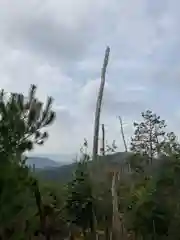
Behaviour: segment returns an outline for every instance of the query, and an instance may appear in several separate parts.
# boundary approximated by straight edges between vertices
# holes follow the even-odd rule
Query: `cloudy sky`
[[[54,97],[54,107],[57,113],[56,122],[49,129],[50,137],[45,146],[35,150],[39,153],[73,153],[78,151],[84,138],[88,139],[91,148],[92,139],[95,103],[99,84],[100,71],[106,46],[110,46],[111,50],[104,96],[101,123],[105,124],[106,133],[109,142],[116,138],[118,146],[122,147],[119,124],[117,116],[121,115],[123,119],[125,132],[127,140],[132,133],[132,121],[138,119],[143,110],[150,109],[157,113],[167,120],[170,130],[175,130],[179,135],[180,123],[180,34],[179,30],[180,22],[179,8],[180,10],[180,0],[75,0],[30,0],[0,0],[0,87],[8,91],[15,91],[27,93],[31,83],[37,84],[39,98],[43,100],[48,94]]]

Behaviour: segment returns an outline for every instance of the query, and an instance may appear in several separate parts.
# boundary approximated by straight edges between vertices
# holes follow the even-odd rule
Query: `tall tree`
[[[1,132],[0,141],[0,154],[10,154],[8,155],[17,154],[21,155],[24,151],[32,149],[34,144],[42,145],[48,136],[47,132],[41,130],[50,124],[54,120],[55,114],[52,110],[52,98],[48,97],[45,107],[43,109],[43,103],[38,100],[35,95],[36,93],[36,86],[32,84],[27,99],[22,94],[12,93],[8,97],[2,89],[0,96],[0,134]]]
[[[52,98],[48,98],[46,105],[43,109],[43,104],[35,97],[36,90],[36,86],[32,85],[29,92],[29,96],[26,98],[21,94],[14,93],[8,94],[2,90],[0,94],[0,168],[1,172],[0,177],[0,217],[1,221],[0,238],[4,236],[9,236],[2,239],[8,239],[15,234],[15,237],[10,239],[20,239],[21,234],[25,231],[24,225],[26,220],[28,221],[31,216],[28,211],[30,211],[31,205],[33,201],[32,194],[30,190],[31,185],[29,181],[30,177],[30,170],[24,165],[25,161],[22,156],[24,152],[33,148],[34,144],[42,145],[48,136],[47,132],[44,131],[44,127],[48,126],[53,120],[56,114],[51,110],[52,104]],[[21,228],[16,231],[16,227],[21,227]],[[17,231],[20,235],[16,237]],[[27,205],[30,201],[30,205],[28,208]]]
[[[86,232],[86,231],[89,227],[93,232],[93,212],[94,210],[93,205],[94,207],[92,192],[92,188],[90,179],[89,172],[87,165],[87,161],[83,159],[79,162],[78,163],[77,168],[75,172],[73,180],[68,184],[68,194],[67,203],[66,207],[68,212],[71,219],[72,224],[75,224],[81,228],[85,236]]]
[[[125,138],[123,126],[122,118],[119,116],[120,125],[121,129],[121,133],[124,146],[125,150],[125,152],[128,152],[128,150]]]
[[[154,158],[160,153],[165,140],[165,131],[166,124],[165,126],[165,121],[160,119],[160,116],[158,116],[150,110],[146,110],[148,111],[142,113],[143,121],[140,123],[134,123],[135,130],[134,135],[131,140],[131,150],[135,153],[140,154],[147,157],[148,163],[152,164],[153,158]]]
[[[103,65],[101,73],[101,81],[98,95],[97,99],[96,108],[95,117],[94,126],[94,130],[93,147],[93,160],[96,160],[98,152],[98,145],[99,131],[99,127],[100,117],[102,101],[104,88],[105,83],[105,79],[106,71],[108,63],[110,51],[110,49],[108,46],[106,49]]]
[[[101,81],[98,95],[96,105],[95,115],[94,124],[94,129],[93,142],[92,157],[93,161],[96,161],[97,159],[98,151],[98,147],[99,129],[100,118],[101,110],[102,100],[103,96],[105,81],[106,72],[109,59],[110,49],[111,48],[107,47],[105,53],[104,60],[101,72]],[[96,218],[94,215],[93,219],[94,217],[94,235],[93,233],[94,237],[92,238],[97,239],[97,235],[95,231],[96,227]]]

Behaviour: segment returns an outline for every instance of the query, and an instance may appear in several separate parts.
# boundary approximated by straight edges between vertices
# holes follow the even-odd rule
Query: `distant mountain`
[[[95,179],[103,182],[109,172],[116,170],[122,170],[122,165],[123,167],[123,172],[127,174],[122,175],[127,178],[129,174],[129,167],[126,163],[126,160],[133,154],[129,152],[118,152],[116,153],[110,154],[103,156],[99,156],[99,158],[93,170],[93,179]],[[73,173],[76,169],[77,164],[75,161],[74,163],[68,164],[58,167],[46,169],[42,169],[38,171],[36,176],[40,179],[43,180],[52,181],[56,181],[64,183],[72,179]],[[162,158],[158,158],[160,159],[154,159],[157,161],[154,161],[152,165],[147,165],[146,168],[146,172],[149,174],[156,174],[157,170],[157,169],[161,169],[161,164],[163,164],[166,159]],[[89,163],[89,167],[91,167],[93,163],[91,160]]]
[[[54,181],[66,182],[70,180],[74,171],[76,168],[76,163],[72,163],[70,164],[69,164],[54,168],[43,169],[37,172],[37,177],[43,180]]]
[[[57,162],[52,160],[48,158],[42,157],[28,157],[27,162],[26,160],[27,165],[33,167],[33,165],[34,165],[36,169],[43,169],[52,168],[59,167],[65,164],[66,163]]]
[[[47,169],[51,168],[60,167],[60,166],[72,163],[75,158],[75,154],[68,155],[64,154],[38,154],[34,155],[30,154],[32,155],[28,156],[27,163],[29,166],[33,167],[33,165],[35,165],[35,169],[39,170],[40,169]]]
[[[70,180],[74,171],[75,171],[77,163],[75,162],[73,163],[64,165],[59,167],[48,169],[44,169],[38,172],[38,177],[45,180],[56,181],[60,181],[65,182]],[[96,175],[100,177],[102,176],[102,172],[106,171],[108,169],[112,169],[110,168],[116,169],[123,165],[125,162],[125,161],[130,154],[131,153],[119,152],[117,153],[111,154],[104,156],[99,156],[99,167],[97,166],[98,169],[97,170],[100,174],[97,173]],[[91,160],[88,164],[92,164]]]
[[[47,158],[52,160],[56,162],[64,163],[64,164],[68,163],[72,163],[73,161],[76,157],[76,155],[74,154],[33,154],[32,156],[32,153],[30,157],[40,158],[44,157],[42,158]]]

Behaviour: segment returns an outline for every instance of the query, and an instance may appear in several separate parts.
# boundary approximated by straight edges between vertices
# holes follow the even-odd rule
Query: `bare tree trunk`
[[[124,145],[125,151],[126,152],[128,152],[127,146],[124,133],[123,124],[122,119],[119,115],[119,119],[121,128],[121,133]]]
[[[152,136],[152,132],[153,130],[151,124],[150,125],[150,131],[149,135],[150,145],[150,162],[151,166],[153,162],[153,147]]]
[[[125,152],[128,152],[128,150],[125,138],[123,126],[122,118],[119,116],[119,118],[121,130],[122,139],[124,144]],[[128,164],[128,171],[131,172],[131,167],[129,163]]]
[[[92,157],[93,161],[95,161],[97,160],[98,148],[99,128],[100,117],[102,101],[104,88],[105,83],[105,79],[106,71],[108,63],[109,57],[110,49],[111,48],[107,47],[105,53],[105,55],[102,69],[101,74],[101,81],[98,96],[96,106],[95,116],[94,125],[94,129],[93,144],[93,148]],[[93,240],[95,240],[97,239],[96,226],[96,217],[94,212],[93,217],[94,223],[92,235],[93,235]]]
[[[94,126],[94,131],[93,148],[93,160],[97,160],[98,149],[98,145],[99,129],[100,116],[101,110],[102,101],[104,88],[105,83],[105,79],[106,71],[108,63],[109,57],[110,49],[108,46],[106,49],[103,65],[101,75],[101,81],[100,85],[99,92],[96,105],[95,119]]]
[[[112,219],[112,240],[119,240],[120,238],[120,227],[121,229],[119,218],[118,201],[118,199],[116,189],[116,182],[117,174],[118,173],[114,172],[112,178],[112,185],[111,189],[112,195],[113,214]]]
[[[112,180],[112,189],[111,187],[112,197],[113,212],[112,221],[112,240],[127,240],[127,234],[126,229],[124,225],[123,218],[123,214],[119,211],[118,202],[118,197],[116,187],[117,187],[117,183],[120,183],[121,179],[121,174],[122,176],[123,172],[114,172]]]
[[[102,124],[102,140],[101,153],[104,157],[105,155],[105,131],[104,124]],[[107,223],[108,222],[108,218],[106,215],[105,219],[106,223],[105,230],[105,238],[106,240],[110,240],[110,228]]]
[[[44,215],[44,207],[42,201],[41,195],[38,184],[37,180],[34,180],[33,184],[32,185],[35,198],[38,211],[38,213],[40,220],[41,226],[41,230],[46,240],[50,240],[50,236],[46,228],[46,217]]]
[[[101,152],[104,157],[105,155],[105,133],[104,124],[102,124],[102,141]]]
[[[36,179],[33,183],[33,190],[35,198],[38,211],[38,212],[40,219],[41,227],[43,231],[45,227],[45,221],[43,211],[43,206],[41,196],[39,189],[39,187]]]
[[[153,222],[153,240],[156,240],[156,229],[154,219]]]
[[[105,240],[110,240],[111,239],[110,234],[111,234],[110,227],[107,223],[107,222],[108,221],[106,217],[106,221],[105,234]]]

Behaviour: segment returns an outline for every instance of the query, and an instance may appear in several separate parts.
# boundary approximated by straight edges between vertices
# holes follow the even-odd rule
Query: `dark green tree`
[[[90,228],[92,231],[93,225],[93,218],[94,204],[94,200],[92,194],[92,185],[90,179],[89,172],[86,159],[85,160],[83,159],[77,163],[77,168],[74,174],[73,180],[68,184],[68,195],[66,207],[69,215],[70,217],[70,222],[78,226],[82,229],[83,233],[86,234],[86,230]]]
[[[9,98],[2,89],[0,96],[0,150],[0,154],[11,155],[15,154],[20,156],[27,150],[31,150],[34,144],[42,145],[48,136],[47,132],[42,130],[50,124],[54,120],[55,114],[52,110],[52,98],[48,97],[45,107],[43,109],[43,103],[38,100],[35,95],[36,93],[36,86],[32,85],[29,92],[29,96],[27,98],[22,95],[23,94],[11,93]]]
[[[163,148],[163,153],[164,155],[172,157],[175,156],[179,157],[180,153],[180,142],[179,144],[178,139],[174,132],[171,132],[166,134],[165,142]]]
[[[160,119],[160,116],[158,116],[151,111],[147,110],[147,111],[142,113],[143,121],[140,123],[134,123],[135,130],[134,135],[131,140],[131,151],[135,153],[135,154],[139,154],[145,157],[146,157],[147,162],[148,164],[152,164],[153,159],[158,156],[161,151],[163,145],[165,140],[165,130],[166,124],[165,126],[165,121]]]
[[[0,237],[3,239],[24,239],[27,233],[26,229],[26,224],[32,219],[34,219],[34,212],[36,208],[36,203],[31,190],[31,174],[28,168],[25,164],[25,159],[22,154],[27,150],[31,150],[35,144],[40,144],[42,145],[48,136],[44,129],[47,126],[53,121],[55,114],[51,109],[52,105],[52,98],[48,98],[46,105],[43,109],[43,104],[35,97],[36,90],[36,86],[32,85],[29,92],[29,96],[26,98],[21,94],[12,93],[9,95],[2,90],[0,94],[0,220],[1,224],[0,231]]]
[[[176,136],[173,132],[165,133],[165,122],[149,111],[142,115],[145,120],[139,124],[135,124],[136,129],[134,138],[132,140],[132,150],[135,154],[130,158],[132,169],[141,174],[137,174],[135,179],[133,174],[132,179],[133,183],[130,192],[130,203],[128,206],[128,210],[126,213],[126,222],[128,227],[133,229],[136,234],[137,239],[178,239],[179,233],[178,229],[180,216],[179,207],[179,174],[180,146]],[[154,161],[152,166],[147,166],[146,160],[149,163],[158,156],[157,161]]]

